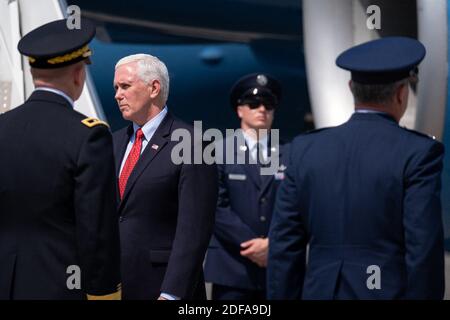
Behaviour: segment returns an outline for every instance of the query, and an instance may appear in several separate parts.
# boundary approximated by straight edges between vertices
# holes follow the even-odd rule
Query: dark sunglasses
[[[246,100],[241,103],[243,105],[248,105],[250,109],[256,109],[260,107],[262,105],[264,106],[266,110],[270,111],[275,109],[276,107],[276,103],[273,101],[271,101],[263,99],[264,100]]]

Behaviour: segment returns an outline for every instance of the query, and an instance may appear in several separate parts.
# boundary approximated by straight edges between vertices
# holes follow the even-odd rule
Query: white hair
[[[161,85],[161,96],[164,104],[166,103],[168,98],[169,92],[169,77],[168,70],[165,64],[160,60],[156,57],[148,54],[134,54],[122,58],[116,63],[115,68],[116,70],[121,65],[133,62],[137,62],[137,69],[139,78],[143,81],[148,84],[154,80],[158,80]]]

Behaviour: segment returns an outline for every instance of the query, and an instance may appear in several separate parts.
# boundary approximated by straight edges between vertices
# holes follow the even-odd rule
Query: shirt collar
[[[33,91],[45,91],[54,93],[63,97],[69,102],[72,107],[74,107],[74,102],[67,94],[60,90],[54,88],[44,87],[38,87]]]
[[[359,108],[355,110],[355,113],[366,113],[383,114],[387,114],[384,112],[372,109],[364,108]]]
[[[254,150],[252,149],[255,148],[257,144],[258,143],[262,144],[263,148],[266,148],[267,146],[268,139],[268,135],[266,135],[258,141],[244,131],[243,130],[243,135],[247,145],[250,150]]]
[[[166,105],[155,117],[151,119],[141,127],[140,128],[137,124],[133,123],[133,127],[134,133],[135,134],[138,129],[141,128],[144,135],[145,140],[149,141],[161,123],[165,116],[168,112],[168,108]]]

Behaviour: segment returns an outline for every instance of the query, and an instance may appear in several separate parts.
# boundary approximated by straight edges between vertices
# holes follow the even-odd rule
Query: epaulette
[[[432,135],[430,135],[411,129],[410,129],[406,127],[400,127],[403,129],[407,131],[418,135],[424,137],[434,140],[436,140],[436,136]]]
[[[81,121],[84,125],[85,125],[90,128],[94,127],[98,125],[104,125],[108,127],[109,129],[109,125],[105,122],[95,118],[89,117],[88,117]]]

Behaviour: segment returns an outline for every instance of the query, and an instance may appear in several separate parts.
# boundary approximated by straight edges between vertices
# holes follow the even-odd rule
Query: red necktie
[[[136,132],[136,137],[131,150],[127,158],[119,178],[119,187],[120,197],[122,200],[128,179],[136,164],[139,158],[141,153],[143,133],[140,127]]]

